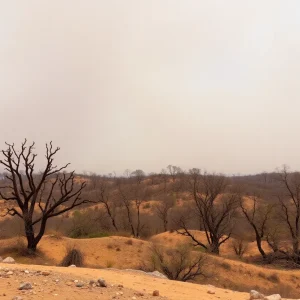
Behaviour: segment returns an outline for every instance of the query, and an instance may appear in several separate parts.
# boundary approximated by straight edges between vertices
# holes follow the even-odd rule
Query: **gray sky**
[[[136,0],[53,0],[43,1],[1,0],[0,5],[0,96],[2,129],[0,137],[1,149],[6,141],[18,143],[26,137],[37,142],[37,151],[42,157],[45,142],[51,140],[62,148],[57,162],[71,161],[73,169],[106,173],[114,170],[120,173],[127,168],[132,169],[140,168],[146,171],[158,171],[169,164],[179,165],[183,168],[198,167],[213,171],[229,173],[253,173],[265,170],[271,171],[285,163],[296,169],[300,169],[299,113],[300,109],[300,2],[296,0],[269,1],[159,0],[146,1]]]

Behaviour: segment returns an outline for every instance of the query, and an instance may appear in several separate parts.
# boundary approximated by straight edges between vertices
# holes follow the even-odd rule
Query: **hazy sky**
[[[42,158],[45,142],[51,140],[62,148],[58,159],[60,163],[70,161],[77,171],[91,171],[106,173],[114,170],[120,173],[127,168],[157,171],[169,164],[178,165],[185,169],[198,167],[213,171],[242,174],[273,170],[285,163],[296,169],[300,169],[300,97],[300,4],[298,0],[266,1],[161,0],[51,0],[45,1],[1,0],[0,5],[0,100],[2,129],[0,136],[0,149],[4,149],[4,141],[20,143],[23,138],[36,141],[38,152]]]

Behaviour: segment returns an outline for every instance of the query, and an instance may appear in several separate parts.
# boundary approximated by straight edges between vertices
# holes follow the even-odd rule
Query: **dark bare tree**
[[[282,216],[284,221],[287,226],[291,239],[292,243],[292,249],[293,253],[291,255],[295,262],[300,263],[300,251],[299,247],[300,233],[300,223],[299,225],[300,217],[300,173],[298,172],[290,173],[285,165],[278,175],[277,179],[281,185],[282,191],[277,194],[277,197],[281,208]]]
[[[46,145],[46,165],[44,170],[39,174],[35,174],[35,159],[37,155],[34,152],[34,143],[28,146],[26,140],[22,143],[20,151],[17,151],[14,144],[6,144],[8,148],[6,150],[2,150],[3,160],[0,160],[0,164],[4,166],[7,173],[6,178],[10,184],[0,187],[0,197],[11,204],[7,210],[5,215],[16,216],[22,219],[24,223],[25,232],[27,239],[27,248],[34,252],[39,242],[44,235],[48,219],[58,216],[89,201],[81,198],[82,192],[86,185],[85,181],[78,185],[75,183],[75,173],[61,173],[67,168],[69,164],[59,167],[53,164],[55,155],[61,148],[53,148],[52,142]]]
[[[177,177],[182,171],[180,167],[172,165],[168,165],[167,168],[168,171],[171,177],[173,182],[175,182],[175,181]]]
[[[222,175],[204,173],[203,175],[199,169],[191,169],[188,177],[190,190],[194,204],[195,215],[198,219],[199,223],[203,227],[209,247],[203,247],[205,244],[197,240],[187,227],[184,218],[180,219],[181,230],[177,230],[180,234],[191,237],[196,244],[208,250],[213,253],[218,254],[221,245],[229,239],[232,233],[234,221],[234,218],[239,201],[238,194],[229,192],[228,187],[229,183],[227,178]]]
[[[144,224],[142,224],[141,215],[141,209],[142,205],[149,197],[151,193],[151,189],[143,182],[144,176],[144,172],[141,170],[137,170],[132,172],[130,178],[120,179],[117,181],[118,196],[126,211],[127,218],[132,236],[136,237],[140,237]]]
[[[174,197],[170,196],[164,196],[158,203],[158,204],[154,206],[155,211],[157,215],[163,223],[164,231],[168,231],[169,213],[170,209],[175,205],[175,201]]]
[[[107,214],[115,231],[119,231],[117,224],[117,215],[118,201],[116,193],[113,191],[108,181],[102,178],[97,181],[96,187],[97,199],[98,203],[102,203]]]
[[[267,224],[271,217],[271,214],[274,208],[274,205],[262,204],[259,203],[260,196],[256,194],[247,197],[247,205],[245,204],[245,200],[241,196],[240,202],[240,206],[244,216],[252,228],[255,234],[256,241],[257,247],[263,259],[266,260],[267,256],[262,246],[262,239],[266,236]]]

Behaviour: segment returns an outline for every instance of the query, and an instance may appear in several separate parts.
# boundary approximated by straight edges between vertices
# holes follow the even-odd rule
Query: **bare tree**
[[[175,181],[177,177],[182,171],[180,167],[172,165],[168,165],[167,167],[167,171],[168,170],[173,182]]]
[[[256,241],[257,247],[263,259],[266,260],[267,256],[262,246],[262,239],[265,237],[266,233],[267,224],[270,219],[272,211],[273,211],[274,205],[268,205],[260,204],[259,206],[259,201],[260,197],[255,194],[248,197],[248,202],[251,201],[251,204],[248,203],[249,208],[245,205],[245,201],[241,196],[240,205],[241,209],[247,221],[252,228],[255,234]]]
[[[119,197],[121,202],[124,206],[126,211],[127,219],[130,227],[131,233],[134,237],[140,237],[143,226],[141,218],[141,206],[149,197],[151,190],[143,181],[144,177],[144,172],[141,170],[137,170],[131,173],[131,177],[123,180],[119,179],[117,184],[118,192]]]
[[[157,215],[163,223],[164,231],[168,231],[169,213],[170,209],[174,206],[175,202],[174,197],[170,196],[166,196],[161,199],[158,204],[154,206],[155,211]]]
[[[298,172],[292,173],[288,172],[288,169],[285,165],[278,175],[278,180],[281,184],[282,192],[278,193],[277,196],[281,209],[283,219],[287,226],[292,242],[292,249],[293,253],[292,256],[296,263],[300,263],[300,251],[299,247],[300,231],[299,225],[300,215],[300,173]]]
[[[226,177],[222,175],[210,174],[206,173],[202,174],[199,169],[190,169],[189,181],[190,191],[193,198],[195,213],[199,221],[203,226],[209,248],[205,247],[203,243],[196,239],[187,227],[184,219],[180,219],[181,226],[181,230],[177,230],[180,234],[191,237],[196,244],[208,250],[213,253],[218,254],[220,246],[229,239],[232,233],[234,216],[238,205],[238,195],[234,193],[230,193],[228,190],[228,185],[229,183]]]
[[[6,177],[10,184],[0,187],[0,196],[6,201],[11,202],[11,207],[7,209],[6,215],[16,216],[22,219],[24,223],[25,232],[27,239],[27,248],[34,252],[38,244],[45,232],[47,221],[51,218],[62,214],[89,201],[81,198],[82,192],[87,183],[83,182],[77,186],[74,171],[68,174],[60,172],[66,169],[69,164],[59,167],[53,165],[54,157],[61,148],[53,148],[52,142],[46,145],[46,165],[44,170],[39,175],[34,173],[36,155],[34,152],[34,143],[28,146],[26,140],[22,143],[20,151],[17,151],[14,145],[6,143],[8,150],[2,150],[2,154],[4,158],[0,162],[8,173]]]
[[[116,222],[117,217],[117,213],[118,201],[116,197],[116,193],[113,192],[108,182],[104,179],[99,179],[96,186],[97,200],[98,202],[103,204],[105,210],[108,216],[115,231],[118,231],[117,220]]]

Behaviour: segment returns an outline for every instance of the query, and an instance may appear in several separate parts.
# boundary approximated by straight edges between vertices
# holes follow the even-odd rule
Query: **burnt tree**
[[[259,204],[260,197],[255,194],[248,197],[248,202],[251,202],[251,205],[246,205],[244,200],[241,196],[240,203],[240,207],[244,216],[249,224],[252,228],[255,234],[256,241],[257,247],[263,259],[266,260],[267,256],[262,246],[262,240],[266,235],[266,228],[267,224],[270,219],[272,211],[273,211],[274,205]]]
[[[35,161],[37,154],[34,153],[34,143],[27,145],[26,139],[21,145],[21,149],[18,151],[13,144],[6,143],[7,149],[2,151],[3,158],[0,162],[5,168],[8,185],[0,187],[0,197],[10,204],[6,211],[5,215],[16,216],[23,220],[28,250],[35,252],[38,244],[43,236],[45,232],[47,221],[89,201],[82,199],[81,195],[86,185],[85,181],[79,184],[75,183],[75,176],[74,172],[68,173],[63,172],[69,165],[69,163],[61,167],[54,165],[54,158],[60,148],[54,148],[51,142],[46,145],[46,166],[40,174],[35,173]]]
[[[192,239],[196,246],[200,246],[212,253],[219,254],[220,246],[230,238],[233,228],[235,215],[238,204],[238,195],[230,192],[228,179],[224,175],[210,174],[206,173],[202,174],[199,169],[191,169],[188,178],[188,183],[193,202],[193,208],[195,217],[197,218],[201,228],[204,232],[207,240],[208,246],[198,240],[189,229],[185,219],[181,218],[178,224],[181,230],[177,230],[178,233],[189,237]]]

